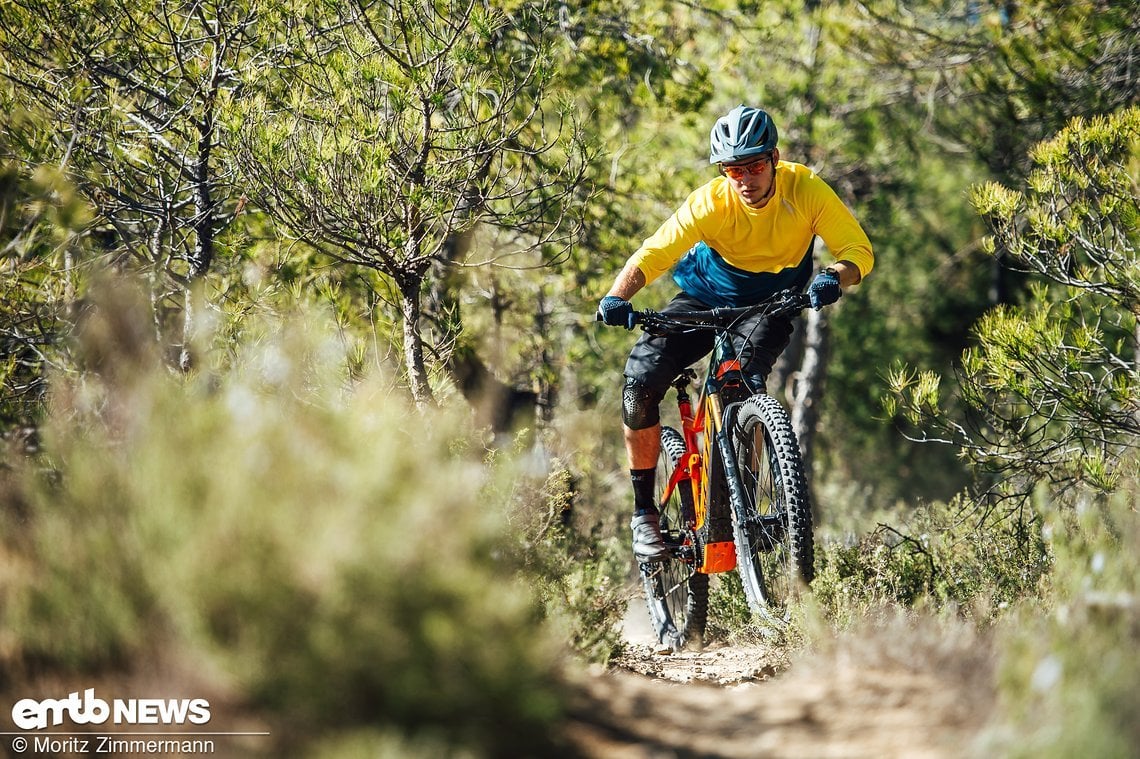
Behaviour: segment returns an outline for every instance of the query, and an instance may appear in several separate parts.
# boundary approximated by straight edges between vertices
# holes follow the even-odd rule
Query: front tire
[[[707,618],[709,576],[696,571],[700,553],[693,528],[695,519],[690,486],[686,481],[679,482],[667,502],[661,503],[669,478],[686,451],[684,440],[675,429],[663,426],[661,432],[661,452],[657,469],[657,485],[662,534],[673,555],[661,562],[641,564],[640,569],[650,619],[659,644],[677,652],[687,647],[699,649],[702,645]]]
[[[777,400],[767,395],[755,395],[741,405],[732,423],[731,444],[740,484],[733,494],[733,516],[738,569],[749,605],[754,612],[771,622],[781,624],[789,619],[791,602],[809,585],[814,575],[814,550],[810,501],[799,446],[787,413]]]

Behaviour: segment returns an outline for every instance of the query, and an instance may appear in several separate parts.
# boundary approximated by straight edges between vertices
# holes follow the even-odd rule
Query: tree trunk
[[[812,466],[814,458],[814,439],[820,398],[822,394],[826,370],[827,348],[829,333],[828,321],[823,311],[808,309],[803,320],[802,359],[797,370],[792,374],[791,413],[793,428],[798,438],[806,472],[811,480]],[[805,133],[806,137],[805,151],[810,157],[814,150],[814,113],[818,106],[814,88],[818,66],[817,55],[821,39],[821,26],[817,20],[812,25],[808,33],[805,66],[809,72],[809,85],[805,93],[806,121]],[[818,499],[813,498],[813,509],[818,508]]]
[[[424,315],[436,324],[441,341],[450,340],[453,344],[444,366],[464,398],[476,412],[480,424],[489,425],[495,434],[508,433],[521,424],[531,424],[536,413],[545,413],[534,390],[516,387],[497,379],[492,368],[502,356],[496,355],[490,357],[491,366],[480,354],[474,341],[464,335],[461,305],[458,294],[461,290],[461,282],[452,263],[465,257],[472,243],[473,230],[450,235],[443,248],[443,255],[433,262]],[[504,305],[493,296],[491,305],[497,330],[501,324]],[[503,341],[496,339],[492,344],[499,345]]]
[[[809,309],[804,320],[803,359],[799,370],[794,377],[792,410],[791,415],[793,427],[800,444],[805,470],[811,473],[814,455],[814,437],[819,414],[819,400],[822,396],[828,352],[830,333],[825,312]]]
[[[195,213],[193,224],[195,235],[195,244],[190,257],[188,278],[193,281],[207,274],[214,258],[215,228],[214,200],[212,190],[212,176],[210,162],[214,138],[212,118],[207,110],[207,116],[198,125],[197,155],[193,166],[194,186],[193,192]]]
[[[194,316],[195,312],[194,305],[194,296],[195,288],[189,284],[183,291],[183,310],[181,315],[182,327],[181,344],[179,348],[178,366],[180,371],[189,372],[193,367],[194,358],[191,349]]]
[[[405,367],[409,386],[416,405],[422,408],[432,403],[434,399],[428,379],[424,357],[424,349],[420,326],[421,307],[420,298],[420,281],[415,278],[415,282],[401,284],[401,303],[403,322],[403,343]]]
[[[555,379],[557,374],[550,348],[549,324],[552,313],[546,299],[545,287],[539,286],[535,317],[535,330],[540,340],[539,370],[536,391],[536,419],[540,428],[549,427],[553,420],[556,397]]]
[[[192,225],[195,235],[194,246],[188,261],[187,281],[184,292],[184,307],[182,317],[182,333],[178,364],[182,371],[189,371],[193,364],[191,345],[193,336],[194,304],[194,284],[207,275],[212,264],[215,250],[216,221],[214,210],[215,202],[212,191],[213,180],[210,162],[214,138],[212,109],[213,93],[211,93],[203,119],[197,125],[198,134],[197,151],[193,166],[193,192],[195,216]]]
[[[794,394],[792,388],[792,383],[802,362],[804,346],[804,323],[800,322],[796,326],[791,336],[789,344],[776,360],[767,382],[767,392],[788,405],[794,401]]]

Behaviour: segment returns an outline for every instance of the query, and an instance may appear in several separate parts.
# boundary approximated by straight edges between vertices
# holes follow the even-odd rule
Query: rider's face
[[[774,189],[775,165],[779,159],[778,149],[758,158],[722,165],[721,170],[728,180],[730,185],[748,207],[761,208],[768,202]]]

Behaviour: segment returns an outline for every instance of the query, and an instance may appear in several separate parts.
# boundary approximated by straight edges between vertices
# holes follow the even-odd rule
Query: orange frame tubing
[[[709,505],[708,500],[707,471],[698,438],[699,433],[705,433],[704,446],[706,455],[711,455],[711,442],[719,423],[716,397],[708,397],[703,390],[697,403],[698,413],[694,416],[692,404],[687,397],[678,401],[686,452],[672,473],[661,502],[667,502],[675,489],[687,481],[692,491],[695,514],[695,528],[702,528],[707,518]],[[725,572],[734,568],[737,562],[734,543],[728,541],[705,545],[698,571],[708,574]]]
[[[661,499],[661,505],[668,501],[675,489],[683,482],[689,481],[695,505],[703,491],[703,470],[702,459],[697,446],[697,434],[701,428],[693,415],[691,402],[686,397],[678,402],[682,423],[682,429],[686,450],[671,475],[670,480]]]

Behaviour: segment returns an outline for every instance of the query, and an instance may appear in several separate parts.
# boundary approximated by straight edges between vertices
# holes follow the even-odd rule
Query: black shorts
[[[684,370],[712,351],[716,333],[704,330],[685,334],[658,336],[643,333],[631,351],[624,372],[625,376],[642,384],[658,397],[663,397],[674,379]],[[777,358],[788,345],[793,329],[792,316],[772,318],[756,315],[739,323],[734,331],[734,344],[742,362],[742,370],[753,391],[761,390]],[[662,314],[674,311],[706,310],[710,307],[681,291],[661,310]]]

